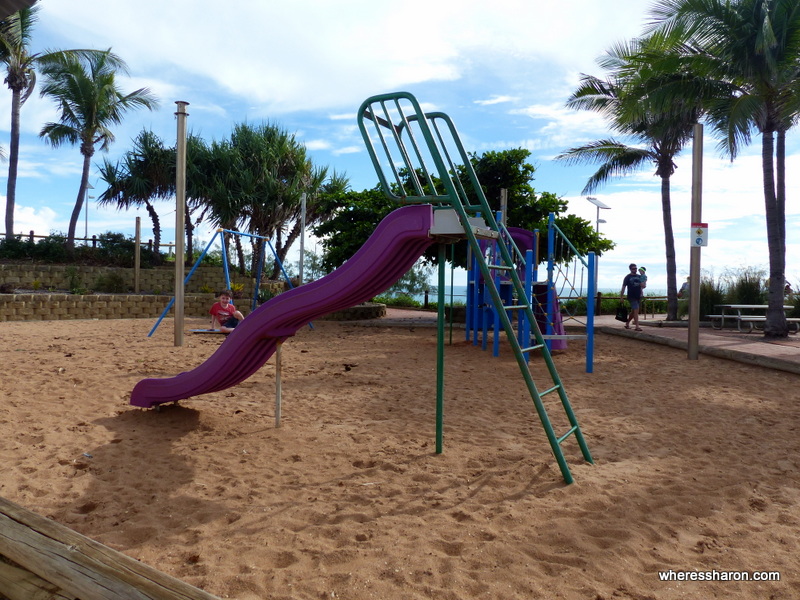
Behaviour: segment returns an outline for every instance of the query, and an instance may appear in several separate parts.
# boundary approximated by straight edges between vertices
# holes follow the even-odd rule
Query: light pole
[[[599,233],[599,224],[607,222],[604,220],[600,219],[600,209],[610,209],[610,207],[599,200],[595,197],[587,197],[587,200],[596,207],[596,233],[600,234]],[[599,258],[595,258],[595,288],[597,292],[598,281],[599,267]]]
[[[85,193],[85,229],[84,238],[86,243],[88,239],[88,216],[89,200],[95,197],[89,195],[89,189],[94,189],[94,186],[87,182],[87,187]]]
[[[596,232],[600,233],[599,232],[599,224],[607,222],[604,220],[600,219],[600,209],[608,209],[612,208],[608,206],[594,197],[587,197],[587,200],[591,203],[596,206],[597,215],[596,216]]]

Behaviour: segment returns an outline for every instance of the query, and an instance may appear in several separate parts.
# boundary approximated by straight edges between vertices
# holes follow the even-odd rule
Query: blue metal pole
[[[220,233],[221,230],[218,230],[207,245],[184,280],[184,286],[188,283],[192,276],[207,253],[213,242]],[[173,306],[175,302],[175,297],[173,296],[168,304],[149,333],[147,337],[151,337],[155,332],[161,322],[165,317]]]
[[[595,305],[596,291],[596,280],[595,273],[597,266],[596,256],[594,252],[588,252],[589,273],[587,307],[587,319],[586,332],[587,336],[586,359],[586,373],[593,373],[594,326]]]

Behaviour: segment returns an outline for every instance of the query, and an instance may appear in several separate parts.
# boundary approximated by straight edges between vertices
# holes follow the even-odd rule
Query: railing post
[[[30,239],[29,237],[30,243],[34,243],[34,232],[32,229],[29,233]]]

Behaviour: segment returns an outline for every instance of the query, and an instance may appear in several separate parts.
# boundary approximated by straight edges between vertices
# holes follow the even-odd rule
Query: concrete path
[[[762,332],[742,333],[735,330],[715,330],[708,327],[701,327],[698,336],[698,353],[750,364],[800,374],[800,334],[790,334],[787,339],[778,341],[765,341]],[[597,331],[606,334],[623,336],[649,343],[657,343],[683,349],[688,352],[688,325],[685,321],[677,325],[664,320],[663,315],[650,316],[646,319],[640,319],[641,332],[625,329],[623,323],[616,321],[613,315],[603,315],[596,318],[595,325]],[[387,315],[381,319],[357,322],[364,325],[383,326],[436,327],[436,312],[387,308]],[[463,329],[463,324],[454,324],[458,328]],[[569,321],[564,324],[570,328]]]
[[[742,333],[735,330],[716,330],[709,327],[700,327],[698,335],[698,349],[700,353],[736,361],[800,374],[800,336],[791,333],[785,340],[775,341],[766,341],[762,332]],[[663,315],[640,320],[641,332],[625,329],[624,324],[615,320],[613,315],[604,315],[596,318],[595,325],[598,330],[604,333],[628,337],[654,343],[658,343],[688,350],[688,324],[684,321],[678,326],[663,320]]]

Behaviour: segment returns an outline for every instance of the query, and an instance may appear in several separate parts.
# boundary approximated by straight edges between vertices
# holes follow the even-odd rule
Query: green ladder
[[[456,212],[471,250],[476,257],[493,302],[565,482],[572,484],[573,480],[561,446],[571,436],[575,436],[585,461],[594,463],[547,345],[538,326],[514,263],[512,251],[520,252],[503,235],[451,120],[446,114],[439,112],[424,113],[415,97],[406,91],[372,96],[363,102],[358,113],[358,124],[384,192],[388,197],[402,204],[430,203],[437,210],[450,209]],[[556,393],[569,423],[567,431],[559,436],[555,432],[543,400],[546,396]],[[536,350],[542,353],[552,383],[545,389],[539,390],[530,371],[526,355]],[[509,314],[523,311],[530,324],[533,338],[524,347],[515,334]],[[495,281],[497,272],[511,279],[518,303],[510,306],[504,305]],[[497,250],[490,265],[481,249],[479,239],[496,240]]]

